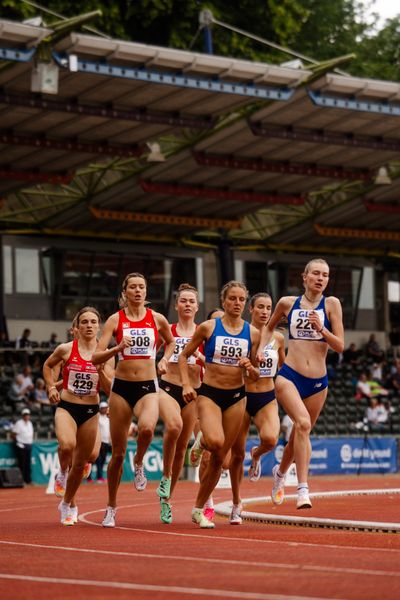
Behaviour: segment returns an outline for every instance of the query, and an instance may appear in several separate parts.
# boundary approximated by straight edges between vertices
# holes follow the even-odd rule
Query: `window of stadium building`
[[[70,320],[82,305],[94,305],[105,318],[118,309],[118,297],[123,279],[127,274],[137,272],[143,274],[147,280],[147,297],[150,307],[167,315],[169,308],[173,300],[173,294],[182,280],[196,285],[196,277],[195,258],[152,258],[151,256],[73,252],[67,251],[64,257],[64,265],[56,311],[56,318]]]

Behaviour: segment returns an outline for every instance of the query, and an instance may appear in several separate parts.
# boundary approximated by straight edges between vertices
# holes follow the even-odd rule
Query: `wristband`
[[[49,392],[53,389],[57,389],[57,388],[54,384],[52,387],[51,385],[48,389],[48,393]]]
[[[317,333],[321,334],[325,327],[324,326],[319,330],[317,330]]]

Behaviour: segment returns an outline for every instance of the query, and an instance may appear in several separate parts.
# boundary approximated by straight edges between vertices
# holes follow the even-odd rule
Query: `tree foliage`
[[[204,52],[203,35],[199,28],[199,14],[202,9],[209,8],[217,20],[279,45],[291,48],[317,61],[323,61],[342,55],[354,52],[358,57],[346,70],[353,75],[399,80],[400,71],[400,17],[387,22],[385,27],[379,31],[373,30],[366,22],[364,14],[365,6],[359,0],[235,0],[153,0],[84,0],[78,4],[65,0],[42,0],[41,4],[44,8],[67,17],[74,16],[79,12],[88,12],[101,8],[102,14],[92,26],[111,37],[156,45]],[[256,41],[214,24],[212,28],[214,54],[277,63],[288,60],[288,56]],[[41,11],[22,0],[1,0],[0,17],[21,21],[36,15]],[[45,23],[49,25],[58,17],[42,11]]]

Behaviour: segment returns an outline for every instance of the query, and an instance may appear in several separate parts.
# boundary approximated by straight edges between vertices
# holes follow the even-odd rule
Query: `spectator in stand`
[[[353,341],[353,343],[350,343],[349,347],[343,352],[343,363],[352,365],[353,366],[360,364],[360,355],[361,353],[359,349],[358,351],[356,345]]]
[[[400,359],[396,359],[394,366],[394,369],[391,375],[390,380],[390,384],[392,389],[393,389],[396,396],[400,397]]]
[[[57,333],[51,333],[49,340],[47,342],[43,342],[42,345],[44,347],[49,348],[53,350],[57,347],[59,343],[57,340]]]
[[[20,408],[22,405],[30,403],[30,396],[33,389],[33,384],[32,386],[28,384],[28,386],[24,385],[24,375],[21,373],[15,376],[10,388],[8,392],[8,398],[11,403],[13,403],[16,408]]]
[[[108,452],[110,455],[112,450],[110,436],[110,424],[108,412],[108,403],[105,401],[101,401],[99,405],[99,425],[101,440],[101,444],[99,454],[95,464],[97,468],[97,482],[104,482],[103,470]],[[89,476],[88,481],[92,480],[92,476]]]
[[[34,401],[38,406],[47,405],[51,405],[48,397],[44,380],[42,378],[38,378],[35,383],[35,387],[33,393]]]
[[[31,329],[24,329],[22,335],[17,338],[16,341],[15,345],[16,349],[21,349],[30,348],[32,344],[31,340],[29,338],[31,333]]]
[[[361,373],[357,382],[356,387],[356,400],[361,400],[362,398],[371,399],[372,397],[383,396],[387,396],[389,393],[387,389],[383,387],[380,383],[374,380],[369,373]]]
[[[394,356],[396,359],[399,354],[400,342],[400,326],[395,327],[394,326],[389,334],[389,337],[390,343],[392,347]]]
[[[382,384],[383,380],[383,364],[381,363],[374,363],[371,368],[371,379],[379,383],[380,384]]]
[[[382,362],[384,359],[384,352],[380,347],[377,341],[376,342],[375,334],[371,334],[368,342],[365,347],[365,354],[367,358],[371,359],[375,362]]]
[[[369,405],[366,412],[366,417],[368,421],[368,425],[369,429],[372,433],[385,433],[389,432],[389,413],[380,398],[376,397],[372,397],[369,402]]]
[[[27,485],[31,483],[31,452],[33,441],[34,430],[30,418],[30,411],[27,407],[21,410],[21,417],[14,425],[11,433],[16,445],[16,451],[17,461],[24,481]]]

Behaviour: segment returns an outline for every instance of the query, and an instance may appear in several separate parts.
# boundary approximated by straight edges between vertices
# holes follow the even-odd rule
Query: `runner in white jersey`
[[[160,416],[165,425],[163,440],[163,477],[160,483],[159,490],[164,495],[160,495],[160,515],[161,521],[168,524],[172,522],[172,495],[183,467],[187,446],[197,418],[196,402],[186,402],[182,395],[181,379],[178,364],[178,357],[195,332],[197,326],[194,321],[195,316],[199,308],[197,288],[185,283],[179,286],[176,298],[175,305],[178,315],[178,322],[171,325],[171,331],[175,341],[175,350],[169,360],[166,372],[162,375],[159,383],[160,387]],[[202,366],[204,362],[204,356],[198,350],[196,355],[192,355],[188,360],[190,381],[194,389],[200,388]]]
[[[260,443],[251,449],[251,463],[248,474],[250,481],[258,481],[261,474],[261,456],[275,448],[279,435],[280,425],[277,402],[275,398],[274,381],[278,366],[283,364],[285,357],[284,338],[281,333],[274,331],[271,339],[264,349],[264,355],[259,367],[260,376],[257,382],[245,376],[245,386],[247,399],[246,410],[238,436],[232,448],[232,455],[230,465],[230,470],[233,504],[230,519],[232,525],[241,524],[242,520],[241,516],[242,506],[240,494],[240,487],[243,477],[243,463],[245,456],[246,442],[251,420],[255,424],[260,438]],[[266,293],[257,293],[250,300],[251,324],[260,331],[265,327],[271,317],[272,305],[271,297]]]

